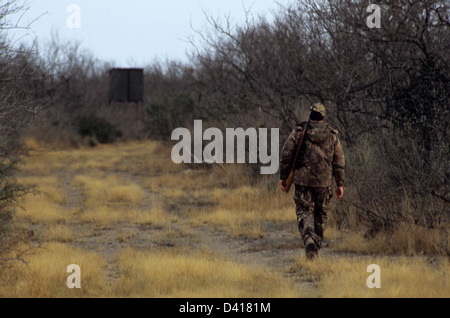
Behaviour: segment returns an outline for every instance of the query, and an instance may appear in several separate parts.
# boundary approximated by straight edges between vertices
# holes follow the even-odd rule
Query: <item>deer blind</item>
[[[109,71],[109,101],[126,102],[143,102],[143,69],[135,68],[114,68]]]

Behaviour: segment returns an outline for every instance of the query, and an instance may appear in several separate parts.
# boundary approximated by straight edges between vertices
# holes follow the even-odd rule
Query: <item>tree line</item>
[[[189,62],[169,61],[152,63],[144,68],[144,102],[139,104],[108,104],[108,72],[113,64],[98,60],[78,43],[64,42],[55,34],[43,54],[37,46],[15,48],[8,38],[8,30],[15,25],[7,20],[13,13],[24,9],[17,0],[0,5],[0,106],[2,202],[9,206],[11,198],[25,190],[19,187],[9,190],[19,158],[19,136],[25,131],[31,132],[41,139],[71,146],[80,146],[82,130],[90,135],[90,145],[98,144],[97,131],[107,135],[105,143],[119,139],[170,139],[170,134],[176,127],[192,127],[194,119],[201,119],[217,127],[280,127],[280,144],[296,124],[307,119],[309,105],[320,100],[327,108],[327,121],[338,130],[346,152],[347,197],[337,211],[344,221],[350,210],[357,211],[374,232],[395,227],[398,222],[410,222],[429,228],[443,228],[447,234],[450,197],[449,82],[450,22],[448,2],[443,0],[377,0],[380,11],[380,28],[369,27],[367,23],[369,1],[304,0],[277,7],[270,20],[252,16],[248,11],[246,21],[241,25],[233,25],[229,18],[206,16],[210,29],[194,32]],[[1,215],[6,215],[6,206],[1,206]]]

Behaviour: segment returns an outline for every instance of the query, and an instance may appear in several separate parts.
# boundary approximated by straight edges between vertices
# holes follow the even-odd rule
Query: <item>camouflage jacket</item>
[[[304,154],[299,166],[294,170],[293,184],[304,186],[321,187],[328,187],[332,185],[332,179],[334,175],[337,186],[344,186],[344,180],[345,158],[341,144],[337,136],[338,132],[322,121],[311,121],[304,140],[305,143]],[[283,147],[280,160],[280,179],[286,181],[293,163],[299,140],[306,123],[296,126],[289,136]]]

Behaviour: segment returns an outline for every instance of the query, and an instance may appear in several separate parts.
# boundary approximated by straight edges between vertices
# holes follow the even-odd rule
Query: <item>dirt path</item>
[[[234,262],[266,268],[269,272],[278,272],[282,277],[293,278],[300,288],[311,287],[311,283],[303,279],[292,270],[298,260],[303,258],[303,248],[298,238],[293,238],[291,234],[280,230],[275,232],[267,233],[262,239],[254,239],[243,237],[232,238],[227,234],[208,225],[192,228],[184,221],[178,221],[172,230],[177,231],[189,232],[188,236],[169,237],[155,241],[155,236],[160,236],[160,232],[164,230],[150,226],[141,226],[133,224],[117,223],[99,228],[93,231],[89,224],[68,224],[73,232],[79,234],[70,244],[76,247],[99,253],[108,263],[105,273],[105,279],[112,280],[120,277],[116,258],[123,249],[130,248],[141,250],[189,248],[193,251],[207,251],[218,256],[233,260]],[[329,253],[325,248],[322,252],[322,258]],[[129,237],[125,236],[128,232],[133,234]]]
[[[281,229],[266,233],[261,239],[255,239],[242,236],[234,238],[212,226],[206,225],[199,227],[191,227],[188,221],[180,220],[175,224],[171,225],[172,231],[189,234],[172,237],[162,237],[164,230],[158,227],[121,223],[104,226],[90,233],[90,225],[84,224],[72,224],[71,229],[76,233],[82,234],[70,243],[74,246],[99,253],[107,262],[108,266],[105,271],[105,279],[112,280],[119,278],[120,274],[117,264],[117,257],[123,249],[130,248],[141,250],[167,249],[171,250],[188,248],[193,251],[207,251],[212,254],[229,259],[235,262],[264,268],[270,272],[274,272],[289,279],[293,279],[299,289],[313,288],[313,284],[305,279],[293,269],[301,258],[305,260],[303,247],[298,236],[288,231]],[[322,257],[326,257],[330,252],[326,248],[321,252]],[[129,232],[133,234],[128,237],[125,234]]]
[[[117,263],[121,252],[129,248],[142,251],[166,250],[184,253],[192,251],[227,259],[234,262],[257,267],[279,275],[295,285],[301,295],[312,290],[315,296],[320,288],[317,282],[303,265],[307,262],[301,240],[296,225],[294,208],[290,220],[284,213],[282,218],[255,219],[254,215],[247,216],[250,226],[244,225],[244,232],[239,228],[238,233],[228,230],[227,226],[233,222],[240,222],[240,215],[236,214],[222,223],[206,218],[207,221],[197,221],[195,214],[191,215],[189,211],[205,209],[202,213],[215,212],[216,202],[208,197],[211,193],[219,196],[226,192],[229,198],[238,197],[237,203],[230,206],[247,207],[240,202],[257,196],[241,196],[241,188],[237,192],[224,181],[225,187],[205,190],[201,181],[207,180],[208,174],[197,180],[192,172],[186,174],[182,171],[174,169],[165,171],[166,156],[161,155],[161,162],[143,163],[150,156],[138,146],[126,146],[122,148],[104,148],[105,153],[85,151],[80,153],[75,150],[66,152],[49,152],[50,158],[45,156],[32,158],[30,167],[22,171],[22,177],[32,179],[37,186],[41,180],[53,191],[64,193],[68,199],[63,203],[52,201],[36,212],[44,214],[40,218],[30,216],[23,218],[25,228],[35,233],[33,240],[38,243],[59,242],[97,254],[106,261],[107,265],[103,273],[107,282],[113,284],[122,277]],[[88,206],[89,196],[87,190],[73,181],[78,177],[91,178],[89,182],[107,187],[111,179],[114,186],[137,185],[144,191],[144,197],[138,204],[133,206],[106,200],[101,191],[96,194],[100,203]],[[362,260],[359,272],[363,276],[358,279],[358,284],[365,288],[366,270],[367,264],[371,264],[371,255],[351,255],[334,251],[339,242],[324,240],[328,245],[320,251],[320,260],[326,260],[325,268],[335,267],[335,260],[344,261],[344,265],[353,266],[355,259]],[[132,220],[130,216],[110,218],[104,211],[101,217],[86,218],[86,211],[95,214],[106,205],[108,213],[120,208],[125,214],[129,210],[139,210],[145,215],[153,215],[152,208],[162,206],[162,222]],[[46,233],[54,226],[71,232],[68,238],[47,238]],[[57,221],[45,215],[46,209],[51,210],[57,204],[56,213],[67,212],[67,218],[63,219],[58,214]],[[217,205],[224,204],[226,216],[236,211],[221,201]],[[246,235],[246,231],[255,228],[253,224],[258,224],[256,233]],[[179,192],[173,201],[168,193]],[[252,209],[259,209],[259,204],[251,205]],[[160,169],[148,168],[155,163]],[[183,174],[194,181],[180,178]],[[192,182],[179,187],[179,182]],[[387,255],[388,261],[396,258]],[[194,172],[203,173],[200,168]],[[191,185],[198,187],[191,191]],[[113,162],[115,155],[120,158]],[[84,162],[90,163],[85,167]],[[57,182],[52,181],[56,176]],[[50,169],[47,164],[55,168]],[[45,191],[45,187],[38,190]]]
[[[291,269],[304,253],[299,236],[294,223],[286,224],[266,224],[267,229],[264,233],[263,237],[256,239],[244,236],[233,237],[213,225],[192,226],[188,219],[183,218],[178,211],[165,211],[179,216],[176,222],[169,225],[171,234],[165,235],[168,229],[148,224],[137,224],[121,222],[99,225],[81,222],[73,218],[67,219],[66,224],[75,235],[73,240],[69,244],[75,247],[98,253],[108,264],[105,273],[106,280],[114,280],[120,276],[116,258],[123,249],[130,248],[142,250],[187,248],[193,250],[206,250],[219,256],[224,256],[236,262],[253,265],[266,268],[270,271],[279,272],[282,276],[293,278],[302,288],[310,286],[309,282],[303,280],[294,273]],[[68,169],[63,172],[54,172],[62,176],[62,185],[66,193],[70,194],[64,208],[70,209],[83,209],[83,190],[75,189],[70,185],[75,173]],[[144,202],[138,207],[143,210],[151,208],[158,195],[147,189]],[[128,182],[139,184],[139,178],[125,172],[118,172],[117,176]],[[324,251],[324,255],[328,252]]]
[[[62,242],[74,247],[97,253],[107,262],[104,274],[106,281],[112,283],[121,276],[118,264],[118,257],[123,250],[129,248],[145,251],[153,251],[159,249],[169,250],[198,251],[205,252],[243,264],[263,268],[295,282],[299,289],[310,288],[314,286],[295,270],[297,263],[305,260],[303,247],[295,223],[294,211],[292,211],[292,220],[279,223],[262,222],[261,235],[256,238],[244,235],[233,236],[222,227],[208,223],[200,224],[192,221],[194,217],[187,215],[182,204],[177,203],[175,209],[169,208],[173,205],[163,201],[164,213],[175,218],[176,222],[169,222],[164,226],[154,224],[120,221],[88,222],[79,217],[87,210],[85,188],[74,185],[74,179],[78,176],[97,176],[101,179],[107,177],[117,177],[125,184],[138,184],[145,192],[144,198],[137,207],[145,213],[151,209],[155,203],[161,204],[162,197],[160,192],[154,192],[146,183],[146,178],[159,177],[146,174],[133,167],[133,163],[126,163],[132,167],[128,169],[119,160],[116,166],[109,166],[100,171],[95,171],[90,168],[75,168],[67,157],[62,156],[58,158],[56,168],[41,176],[46,177],[57,176],[59,190],[66,195],[67,201],[60,206],[71,214],[63,223],[73,234],[72,238]],[[35,222],[32,226],[36,236],[36,240],[41,240],[45,244],[44,233],[49,230],[49,226],[43,222]],[[21,176],[29,177],[34,175],[35,170],[25,170]],[[176,177],[186,172],[177,171],[168,176]],[[187,203],[191,205],[202,204],[192,199]],[[323,258],[330,253],[327,248],[322,251]],[[74,159],[80,156],[75,152]],[[66,164],[59,164],[63,159]],[[133,162],[140,161],[138,157]],[[189,175],[196,171],[189,171]]]

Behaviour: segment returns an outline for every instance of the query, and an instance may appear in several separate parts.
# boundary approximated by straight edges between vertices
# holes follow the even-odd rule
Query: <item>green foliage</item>
[[[174,128],[185,126],[192,123],[193,117],[194,102],[189,93],[183,92],[176,92],[176,93],[157,98],[152,102],[149,105],[146,109],[147,114],[146,123],[147,129],[151,137],[159,139],[169,138]]]
[[[14,207],[18,198],[29,191],[27,188],[17,183],[14,175],[18,169],[19,159],[8,155],[2,151],[0,154],[0,232],[4,232],[9,225],[15,211]]]
[[[433,58],[429,58],[422,61],[418,72],[411,73],[407,86],[398,85],[394,91],[391,97],[388,97],[388,105],[393,123],[402,130],[407,131],[411,129],[416,132],[423,144],[424,149],[428,152],[432,150],[432,144],[440,141],[442,137],[441,134],[445,133],[445,126],[448,122],[447,118],[449,114],[448,103],[449,93],[448,84],[448,80],[443,72],[443,68],[437,65],[437,62]]]
[[[95,137],[99,142],[104,144],[109,143],[115,142],[118,138],[122,137],[122,133],[117,127],[106,120],[106,119],[98,117],[94,115],[81,115],[77,117],[76,122],[77,129],[79,134],[83,137],[87,136],[91,137]]]

